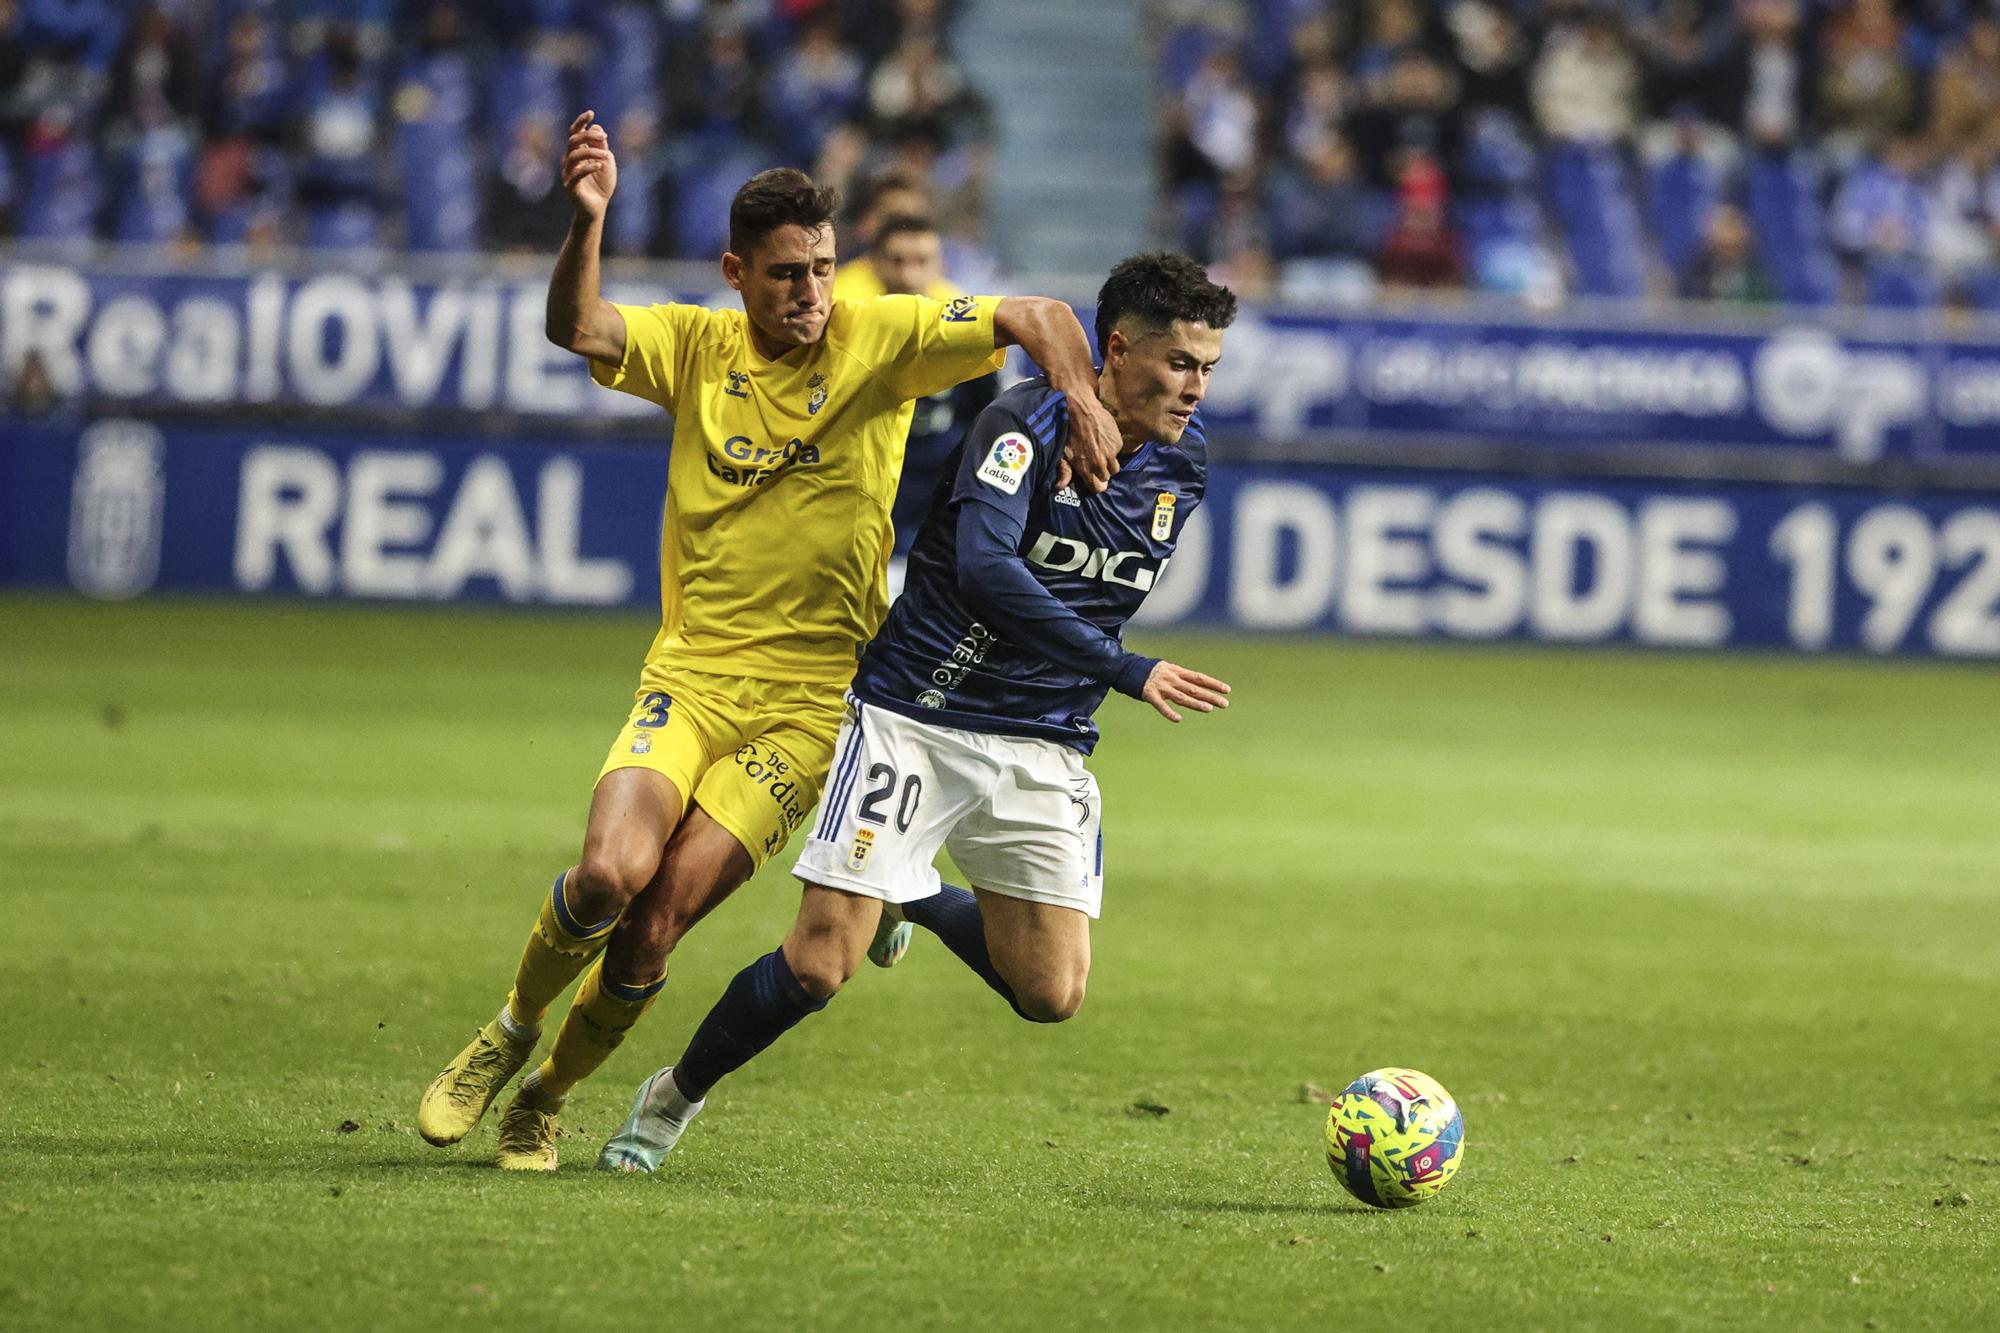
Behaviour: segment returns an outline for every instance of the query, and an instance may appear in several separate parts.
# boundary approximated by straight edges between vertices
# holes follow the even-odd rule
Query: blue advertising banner
[[[2000,345],[1936,339],[1849,336],[1806,324],[1725,330],[1651,321],[1638,326],[1533,319],[1310,315],[1246,309],[1233,329],[1205,411],[1212,435],[1247,434],[1280,443],[1339,437],[1448,439],[1554,450],[1686,444],[1736,449],[1801,451],[1843,461],[2000,459]],[[581,360],[548,344],[543,333],[546,275],[413,280],[399,273],[215,276],[0,260],[0,376],[11,377],[30,355],[39,358],[60,393],[136,408],[276,406],[410,413],[498,411],[567,421],[658,416],[650,404],[591,387]],[[634,303],[673,299],[733,303],[719,283],[701,291],[699,270],[677,270],[681,286],[607,283],[607,296]]]
[[[1219,470],[1145,609],[1141,622],[1470,640],[1920,654],[2000,660],[2000,494],[1900,496],[1850,489],[1628,481],[1561,481],[1353,468],[1244,466]],[[72,587],[109,598],[162,590],[584,606],[654,606],[665,455],[657,449],[376,436],[361,432],[200,430],[107,419],[76,430],[10,431],[0,446],[0,584]]]
[[[69,586],[100,597],[131,597],[153,589],[587,606],[657,604],[660,517],[666,477],[666,451],[601,447],[579,450],[544,441],[486,445],[460,439],[384,438],[363,432],[270,433],[170,428],[135,420],[102,420],[76,431],[8,431],[0,448],[0,583]]]

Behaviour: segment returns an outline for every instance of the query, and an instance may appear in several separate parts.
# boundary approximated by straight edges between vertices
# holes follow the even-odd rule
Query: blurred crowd
[[[2000,13],[1992,0],[1153,0],[1165,37],[1159,56],[1164,233],[1227,272],[1242,291],[1355,302],[1410,289],[1473,289],[1550,304],[1568,294],[1619,297],[1659,294],[1730,301],[2000,310]]]
[[[607,222],[607,246],[614,255],[711,258],[725,248],[727,199],[748,174],[781,163],[809,168],[861,205],[886,190],[936,216],[965,267],[977,256],[991,151],[988,109],[949,53],[951,0],[120,0],[0,0],[0,235],[51,242],[553,252],[569,217],[557,170],[567,123],[586,106],[609,128],[620,165],[619,199]]]

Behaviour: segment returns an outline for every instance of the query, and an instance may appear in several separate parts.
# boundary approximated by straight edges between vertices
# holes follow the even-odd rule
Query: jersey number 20
[[[857,812],[858,819],[881,825],[889,820],[880,807],[898,787],[898,774],[894,767],[878,762],[869,768],[868,777],[871,783],[880,783],[865,794]],[[921,797],[922,783],[919,775],[913,773],[903,780],[901,794],[895,810],[895,824],[899,832],[907,833]]]

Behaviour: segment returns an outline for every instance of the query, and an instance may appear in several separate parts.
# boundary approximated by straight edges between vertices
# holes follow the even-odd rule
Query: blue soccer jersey
[[[1088,754],[1099,735],[1091,717],[1111,688],[1138,698],[1155,660],[1126,651],[1120,640],[1122,628],[1157,581],[1205,488],[1206,452],[1198,415],[1174,446],[1151,441],[1123,459],[1120,470],[1102,494],[1054,484],[1069,427],[1066,398],[1039,377],[1011,388],[978,416],[957,453],[951,485],[939,489],[911,550],[905,589],[859,663],[852,690],[864,702],[937,724],[975,731],[1053,739]]]
[[[943,392],[917,401],[905,450],[903,467],[892,511],[895,555],[907,557],[939,486],[947,481],[957,460],[957,448],[977,415],[995,400],[998,390],[996,373],[969,380]]]

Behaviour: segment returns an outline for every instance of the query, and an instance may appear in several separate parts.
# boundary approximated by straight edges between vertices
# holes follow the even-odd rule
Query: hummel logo
[[[725,391],[728,395],[747,399],[748,395],[747,390],[749,375],[745,372],[731,370],[728,374],[728,386]]]
[[[1056,491],[1053,498],[1056,503],[1072,507],[1080,507],[1080,500],[1073,486],[1066,486]]]

